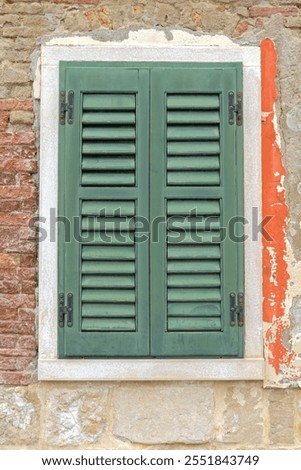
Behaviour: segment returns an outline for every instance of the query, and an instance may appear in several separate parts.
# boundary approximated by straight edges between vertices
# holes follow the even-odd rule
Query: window
[[[65,136],[69,143],[64,148],[74,148],[74,155],[80,155],[80,135],[79,130],[84,125],[80,120],[83,102],[80,97],[84,97],[83,91],[90,95],[91,91],[100,94],[113,95],[112,91],[104,88],[110,84],[100,86],[99,77],[95,88],[88,90],[82,80],[76,81],[76,71],[84,74],[85,68],[90,67],[96,69],[117,69],[120,77],[125,68],[116,63],[112,64],[112,60],[119,62],[126,61],[128,70],[129,69],[138,76],[145,75],[145,80],[149,82],[146,93],[142,91],[145,85],[141,85],[140,100],[145,95],[145,106],[148,110],[143,116],[143,121],[137,120],[134,128],[138,145],[135,151],[140,152],[142,158],[137,159],[138,154],[134,154],[135,164],[135,171],[127,181],[133,181],[133,177],[138,184],[137,188],[131,185],[103,187],[99,189],[94,183],[89,186],[82,185],[80,192],[74,192],[74,198],[69,199],[69,208],[74,205],[71,213],[80,215],[79,210],[90,211],[94,207],[94,201],[118,201],[119,203],[130,202],[130,205],[118,204],[125,210],[136,211],[137,196],[134,192],[139,190],[139,170],[145,179],[148,171],[151,176],[151,185],[143,188],[143,196],[152,202],[145,207],[150,207],[152,211],[151,221],[155,218],[157,210],[162,213],[162,208],[170,211],[170,216],[176,215],[173,211],[180,210],[186,215],[186,211],[190,212],[191,206],[187,204],[179,209],[178,202],[189,201],[200,202],[209,200],[215,203],[219,200],[219,205],[211,204],[211,210],[216,211],[218,207],[221,213],[223,225],[225,220],[224,207],[231,208],[231,203],[225,204],[227,198],[235,196],[239,211],[239,215],[243,213],[247,220],[251,222],[254,207],[258,208],[258,221],[260,221],[260,85],[259,49],[255,47],[241,47],[233,44],[224,38],[209,38],[212,44],[208,47],[208,37],[194,37],[181,32],[174,34],[174,40],[168,40],[159,32],[152,32],[145,43],[144,32],[133,32],[133,39],[117,42],[108,42],[100,43],[96,40],[89,46],[89,39],[81,38],[64,38],[52,40],[42,47],[41,67],[42,65],[41,84],[41,153],[40,172],[41,178],[40,215],[45,218],[44,226],[48,234],[54,234],[52,215],[54,209],[57,215],[59,189],[58,184],[58,175],[65,179],[61,166],[63,159],[59,159],[58,136],[59,127],[64,128]],[[60,282],[66,277],[61,268],[62,254],[58,255],[58,241],[57,236],[49,237],[41,243],[39,256],[40,262],[40,284],[39,299],[40,323],[39,342],[40,346],[39,363],[39,379],[44,380],[160,380],[220,379],[224,380],[247,379],[259,379],[263,377],[262,340],[261,305],[261,255],[260,240],[252,240],[252,228],[249,222],[245,227],[245,232],[248,238],[245,243],[244,258],[245,267],[244,278],[239,270],[243,265],[241,252],[234,253],[233,263],[230,279],[234,272],[237,284],[232,288],[236,295],[240,291],[245,291],[245,340],[243,345],[242,336],[242,328],[231,329],[227,320],[227,331],[235,331],[236,339],[236,347],[231,351],[220,351],[216,352],[216,357],[224,357],[212,360],[204,358],[207,354],[210,358],[215,355],[208,349],[191,350],[188,340],[188,349],[181,352],[169,345],[162,346],[165,338],[161,338],[161,351],[155,353],[150,350],[142,355],[138,348],[135,353],[129,354],[115,351],[111,356],[107,353],[87,351],[83,353],[75,350],[71,353],[62,347],[66,337],[74,329],[68,327],[58,328],[58,298],[60,293],[64,294],[63,305],[66,305],[68,292],[73,293],[73,322],[80,322],[83,326],[83,318],[89,319],[85,327],[91,325],[91,313],[86,317],[75,316],[75,309],[78,304],[80,291],[78,287],[85,288],[82,284],[82,276],[75,278],[80,271],[71,269],[74,264],[79,262],[82,256],[71,257],[70,269],[73,286],[61,284],[58,291],[58,272],[60,272]],[[220,123],[221,148],[228,138],[224,132],[226,128],[232,128],[232,135],[236,137],[236,145],[235,154],[239,160],[239,149],[243,132],[244,150],[244,180],[238,178],[234,185],[239,181],[243,187],[238,187],[235,193],[231,184],[233,175],[229,169],[222,167],[222,161],[220,175],[223,179],[222,171],[226,171],[228,175],[227,180],[231,189],[223,194],[213,193],[217,188],[216,183],[207,186],[205,185],[201,196],[196,194],[198,186],[193,184],[187,186],[177,181],[175,186],[164,175],[170,171],[173,178],[178,178],[177,168],[171,168],[174,164],[182,166],[182,159],[168,154],[166,158],[169,168],[160,167],[165,159],[149,159],[153,164],[158,165],[158,170],[147,165],[143,168],[138,165],[153,152],[153,145],[156,154],[163,153],[167,142],[163,133],[169,124],[164,121],[167,103],[159,100],[150,100],[149,93],[156,93],[155,89],[159,90],[158,96],[168,93],[168,89],[160,91],[160,87],[164,85],[164,80],[170,82],[175,79],[178,74],[187,77],[189,69],[194,68],[200,72],[206,69],[213,69],[223,70],[222,76],[231,71],[235,70],[236,82],[233,89],[236,93],[241,87],[241,67],[238,63],[242,64],[244,103],[244,127],[227,124]],[[74,90],[74,122],[70,125],[66,122],[65,126],[59,126],[59,94],[62,81],[67,77],[66,69],[70,69],[70,78],[73,72],[73,82],[65,83],[64,90]],[[159,284],[164,291],[168,286],[160,281],[155,268],[160,264],[157,260],[165,250],[165,245],[161,243],[151,246],[151,255],[146,253],[147,244],[138,243],[136,248],[144,254],[144,265],[149,268],[142,273],[143,277],[149,275],[155,279],[149,285]],[[78,183],[83,182],[80,172],[80,158],[75,158],[69,174],[72,178],[65,177],[69,195],[77,177],[77,188],[81,188]],[[171,99],[174,95],[178,96],[181,91],[184,97],[191,95],[191,91],[185,87],[189,81],[181,79],[182,89],[169,90]],[[229,321],[229,295],[232,291],[231,281],[227,288],[227,294],[221,292],[221,296],[227,306],[224,310]],[[145,337],[149,339],[156,329],[160,328],[158,318],[152,323],[152,313],[148,315],[150,330]],[[144,132],[144,138],[147,142],[147,157],[139,149],[140,131]],[[89,165],[93,164],[92,157],[87,156],[87,160],[83,166],[83,170],[89,179],[88,173],[99,174],[97,169],[89,172]],[[108,331],[91,331],[85,330],[80,333],[82,343],[92,343],[89,339],[83,340],[85,333],[105,335]],[[204,320],[199,320],[198,330],[193,333],[203,339],[208,330],[202,331],[199,324]],[[224,102],[220,99],[220,114],[226,110],[228,98],[224,97]],[[194,169],[190,173],[192,178],[198,178],[202,169]],[[175,336],[183,338],[185,333],[191,334],[190,330],[180,331],[175,331]],[[180,287],[171,285],[172,294],[180,295]],[[164,301],[164,295],[155,296],[151,293],[156,303]],[[61,83],[59,79],[59,63],[67,61],[62,68]],[[78,343],[79,338],[71,335],[69,344]],[[171,284],[180,280],[172,274],[169,280]],[[164,224],[160,223],[159,230],[164,240]],[[87,244],[85,252],[85,256],[89,256],[89,251],[93,244]],[[139,90],[132,88],[136,103]],[[161,270],[160,276],[166,280],[167,272]],[[219,334],[219,330],[212,330],[208,332],[214,336]],[[169,200],[173,203],[163,207],[163,201]],[[151,303],[147,300],[153,311],[160,312]],[[129,177],[133,168],[124,169]],[[37,77],[34,90],[38,89],[39,82]],[[212,89],[208,92],[199,90],[206,95],[212,94]],[[174,138],[170,138],[170,143],[179,143]],[[212,324],[216,325],[216,317],[212,316]],[[221,347],[218,341],[214,340],[217,349]],[[79,61],[89,61],[90,65],[86,62],[82,67]],[[212,178],[216,173],[215,169],[211,168]],[[242,248],[242,244],[232,244],[232,246]],[[134,313],[138,315],[142,311],[137,308]],[[85,278],[85,282],[92,282],[92,278]],[[123,335],[124,331],[119,331],[113,334]],[[134,324],[140,326],[136,316]],[[244,192],[244,197],[239,196],[239,191]],[[82,204],[90,200],[92,205]],[[82,243],[76,243],[78,251]],[[127,163],[122,164],[132,164],[127,156]],[[182,250],[183,244],[176,247]],[[111,199],[113,190],[117,191]],[[107,214],[109,217],[109,208],[107,204]],[[125,93],[131,95],[131,89]],[[87,139],[87,143],[91,144],[91,139]],[[242,203],[244,199],[244,210],[242,210]],[[58,271],[58,259],[61,263]],[[174,275],[186,275],[181,272]],[[58,330],[61,337],[58,342]],[[134,112],[139,116],[139,109]],[[200,210],[202,205],[200,203],[197,210]],[[63,214],[61,204],[59,211]],[[221,260],[222,265],[226,266],[225,262]],[[134,80],[130,85],[134,88]],[[210,213],[210,217],[218,215]],[[131,278],[127,278],[126,282],[130,282]],[[193,81],[195,73],[191,74]],[[188,188],[193,188],[190,194]],[[73,289],[76,283],[78,289]],[[59,341],[61,346],[59,351],[58,345]],[[213,85],[212,78],[208,79]],[[151,357],[152,354],[160,359]],[[118,170],[114,170],[115,177]],[[60,224],[56,223],[56,230]],[[242,227],[238,223],[236,228]],[[131,291],[124,287],[124,291]],[[177,318],[177,314],[170,317]],[[237,341],[237,332],[240,336]],[[60,191],[60,204],[62,194]],[[100,290],[92,288],[87,290]],[[214,248],[219,243],[215,242]],[[156,63],[159,57],[160,63]],[[156,188],[160,188],[161,194]],[[201,282],[200,276],[197,282]],[[161,81],[166,73],[165,79]],[[181,107],[182,113],[182,118],[184,113]],[[84,195],[89,197],[83,199]],[[228,89],[232,89],[232,84]],[[81,206],[78,201],[82,201]],[[137,283],[139,289],[139,279]],[[118,91],[122,94],[123,90]],[[86,302],[90,304],[95,302]],[[191,302],[190,298],[187,303]],[[88,349],[92,346],[88,345]]]
[[[162,357],[208,356],[212,357],[241,356],[243,329],[230,307],[238,294],[243,292],[243,242],[233,233],[233,223],[243,215],[242,172],[242,129],[230,106],[242,88],[242,67],[240,63],[208,64],[141,64],[61,63],[61,93],[72,101],[72,116],[68,109],[60,127],[59,175],[60,217],[65,217],[71,224],[71,241],[64,242],[65,228],[59,224],[59,290],[63,304],[64,295],[72,297],[72,312],[66,314],[71,320],[59,323],[60,350],[62,357],[90,357],[149,356]],[[146,233],[139,233],[142,225]]]

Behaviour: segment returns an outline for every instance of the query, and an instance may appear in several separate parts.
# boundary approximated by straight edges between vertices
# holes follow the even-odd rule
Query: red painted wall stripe
[[[282,180],[285,173],[280,149],[277,143],[274,121],[274,106],[278,95],[275,81],[277,73],[277,53],[273,42],[269,39],[265,39],[261,44],[262,68],[262,110],[263,114],[262,131],[262,171],[263,219],[268,216],[273,216],[267,227],[268,232],[272,239],[271,242],[263,238],[263,273],[264,321],[271,322],[273,318],[282,316],[284,312],[284,304],[288,278],[287,265],[284,259],[286,252],[285,238],[287,223],[288,211],[285,198],[285,192],[282,186]]]
[[[263,239],[263,320],[271,324],[266,333],[265,339],[267,360],[274,370],[278,374],[282,365],[290,366],[295,354],[287,350],[282,341],[284,331],[288,326],[288,320],[284,317],[285,309],[285,299],[288,282],[287,264],[285,260],[286,250],[285,238],[287,227],[288,210],[283,185],[283,178],[285,174],[285,169],[283,165],[281,151],[277,142],[277,136],[275,126],[275,105],[278,95],[276,84],[277,68],[277,54],[274,43],[269,39],[264,39],[261,44],[262,77],[262,201],[263,221],[266,216],[272,216],[267,228],[271,240]]]

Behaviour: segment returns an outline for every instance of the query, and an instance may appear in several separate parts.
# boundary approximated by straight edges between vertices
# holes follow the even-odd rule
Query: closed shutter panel
[[[73,66],[66,64],[61,67],[61,85],[66,91],[74,90],[74,123],[60,126],[60,215],[69,218],[71,225],[71,243],[66,243],[60,228],[59,253],[60,292],[73,294],[74,313],[73,326],[59,329],[61,357],[97,356],[132,356],[149,354],[148,271],[148,243],[138,244],[135,240],[135,217],[139,215],[148,218],[148,145],[148,114],[144,112],[149,106],[149,76],[147,71]]]
[[[240,356],[242,352],[241,333],[237,327],[230,327],[229,293],[243,290],[242,246],[227,237],[222,239],[230,220],[242,214],[242,196],[238,180],[241,176],[241,131],[234,125],[228,125],[227,110],[228,91],[236,92],[241,83],[241,70],[238,65],[233,67],[176,68],[172,70],[152,69],[152,98],[151,123],[153,136],[150,153],[151,171],[151,219],[166,215],[167,223],[161,224],[158,230],[158,242],[151,243],[151,300],[152,355],[161,356]]]
[[[61,90],[74,90],[74,123],[60,126],[59,201],[59,215],[65,218],[65,225],[59,223],[59,293],[73,293],[73,325],[59,328],[59,357],[125,357],[152,356],[239,357],[243,354],[242,328],[230,327],[229,294],[243,291],[243,247],[228,237],[224,239],[225,229],[234,217],[243,214],[242,181],[242,128],[228,124],[228,92],[241,90],[241,64],[162,67],[158,65],[128,68],[121,64],[112,66],[64,63],[61,67]],[[138,215],[142,222],[151,221],[151,251],[147,240],[142,241],[134,220]]]

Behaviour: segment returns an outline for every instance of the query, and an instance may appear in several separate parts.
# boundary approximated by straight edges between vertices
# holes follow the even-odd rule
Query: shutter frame
[[[220,201],[221,217],[221,226],[224,227],[233,216],[243,216],[242,176],[242,131],[235,126],[229,126],[227,116],[227,105],[228,93],[231,89],[236,93],[242,85],[242,64],[203,64],[199,66],[189,66],[184,67],[175,67],[171,70],[158,68],[152,69],[151,89],[155,95],[151,101],[152,131],[156,138],[151,141],[151,159],[160,156],[154,165],[157,171],[151,168],[151,191],[157,200],[151,202],[151,218],[162,212],[168,213],[168,204],[174,204],[177,200],[182,203],[190,199]],[[210,314],[208,318],[201,316],[182,318],[173,312],[170,318],[167,312],[169,304],[178,309],[183,300],[186,307],[197,298],[202,301],[202,294],[193,286],[186,286],[181,289],[168,285],[167,253],[168,249],[165,245],[165,228],[160,229],[161,245],[151,244],[151,347],[153,356],[161,357],[243,357],[243,329],[236,326],[230,327],[229,293],[243,291],[243,247],[227,240],[219,245],[222,251],[221,262],[221,311],[220,324],[215,314]],[[186,130],[178,128],[178,138],[176,131],[170,132],[170,122],[180,124],[179,104],[176,119],[172,117],[170,108],[176,107],[175,101],[180,96],[181,100],[197,93],[209,98],[209,94],[220,95],[221,162],[221,184],[217,185],[217,180],[201,180],[197,174],[186,173],[193,183],[185,187],[181,179],[186,171],[183,169],[177,180],[168,176],[172,171],[167,163],[170,158],[180,158],[181,153],[190,144],[189,139],[183,138],[181,145],[176,144],[180,139],[180,134],[185,135]],[[185,263],[184,248],[172,248],[170,263]],[[211,310],[215,308],[217,289],[209,288],[208,301]],[[192,150],[186,153],[192,158],[199,153],[204,154],[209,149],[198,151],[199,145],[192,142]],[[187,254],[198,259],[200,251],[196,252],[192,245]],[[156,264],[164,262],[164,273],[156,274]],[[188,127],[192,121],[182,105]],[[194,104],[191,115],[197,107],[197,99],[190,99]],[[168,96],[172,96],[172,106],[168,107]],[[210,109],[212,122],[218,121]],[[212,142],[212,133],[207,140],[207,144]],[[205,118],[199,118],[199,122],[207,123]],[[165,103],[164,111],[161,103]],[[207,294],[203,289],[205,299]],[[238,276],[233,276],[234,271]],[[212,154],[218,153],[214,150]]]
[[[59,215],[70,219],[72,224],[71,233],[74,229],[73,216],[82,218],[82,212],[93,213],[99,204],[100,210],[106,201],[109,201],[109,217],[115,203],[120,206],[122,211],[126,204],[131,205],[130,216],[132,216],[132,204],[135,204],[136,211],[148,218],[148,191],[143,191],[149,180],[144,168],[148,168],[148,152],[143,152],[143,141],[148,140],[148,116],[143,116],[141,110],[148,106],[149,93],[148,73],[136,69],[129,70],[110,67],[93,67],[86,69],[85,64],[61,63],[61,88],[74,90],[74,123],[70,125],[60,126],[60,167],[59,184],[61,191],[59,195]],[[143,267],[148,261],[148,245],[134,245],[134,251],[129,247],[99,247],[83,243],[81,256],[81,243],[72,240],[70,244],[64,243],[62,229],[59,229],[59,292],[72,292],[74,296],[74,320],[72,328],[59,328],[59,357],[123,357],[149,354],[148,283],[148,271],[144,271]],[[114,94],[134,96],[136,100],[136,167],[136,177],[138,185],[110,186],[93,182],[93,186],[89,186],[80,178],[85,171],[85,164],[81,168],[81,146],[91,141],[89,132],[99,129],[101,133],[107,130],[107,122],[104,126],[83,124],[83,131],[88,137],[82,135],[82,104],[85,96],[92,96],[100,92],[107,98]],[[113,261],[108,252],[114,253],[114,259],[125,258],[125,264],[132,262],[136,267],[136,276],[139,276],[139,284],[145,285],[136,301],[135,319],[125,321],[123,315],[127,305],[130,305],[126,315],[132,315],[132,307],[136,289],[132,285],[128,288],[120,289],[115,286],[100,286],[96,284],[103,281],[103,274],[98,273],[95,278],[96,262],[91,273],[81,273],[81,257],[86,265],[90,258],[99,260],[108,277],[113,269]],[[114,331],[116,320],[119,325],[118,330]],[[101,137],[96,142],[100,142],[108,142]],[[121,178],[124,170],[120,169]],[[130,250],[129,256],[124,254]],[[87,282],[91,288],[86,288]],[[116,319],[117,313],[120,319]]]

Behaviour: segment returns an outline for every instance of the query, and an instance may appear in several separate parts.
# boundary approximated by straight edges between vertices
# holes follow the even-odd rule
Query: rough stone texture
[[[165,449],[226,448],[275,449],[280,448],[301,449],[301,393],[299,389],[283,390],[263,390],[261,382],[236,383],[196,383],[192,382],[174,383],[126,383],[121,385],[117,383],[103,384],[94,382],[85,384],[71,383],[50,383],[38,384],[22,387],[0,387],[0,449],[24,447],[30,449],[64,448],[115,449]],[[0,346],[8,348],[16,346],[14,336],[5,337],[5,345],[0,334]]]
[[[95,443],[98,441],[105,428],[107,417],[107,402],[109,387],[105,385],[92,386],[78,385],[79,386],[62,387],[46,389],[45,400],[46,415],[45,422],[45,440],[48,445],[60,447],[63,446],[74,446]]]
[[[39,400],[35,391],[32,387],[26,388],[8,388],[0,387],[0,446],[23,446],[27,445],[31,448],[35,447],[39,438]]]
[[[113,401],[114,416],[113,433],[116,437],[134,442],[148,444],[181,443],[191,444],[196,443],[204,443],[210,441],[213,435],[214,399],[213,388],[205,384],[196,383],[172,384],[138,384],[122,385],[115,390]]]
[[[275,390],[277,389],[269,391],[269,411],[270,421],[269,440],[272,445],[290,445],[294,444],[294,402],[292,394],[286,390]]]
[[[264,423],[263,412],[263,390],[261,384],[249,382],[251,383],[238,383],[224,387],[225,395],[223,402],[224,410],[222,416],[222,420],[218,437],[218,441],[230,444],[242,444],[247,443],[254,446],[262,444]]]

